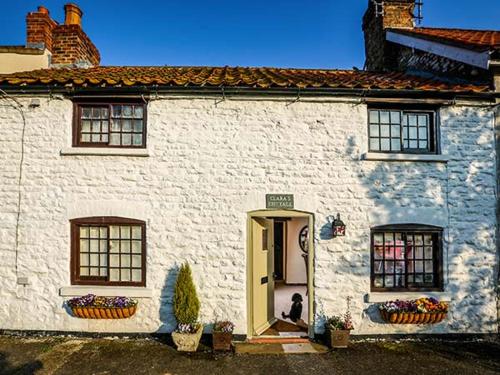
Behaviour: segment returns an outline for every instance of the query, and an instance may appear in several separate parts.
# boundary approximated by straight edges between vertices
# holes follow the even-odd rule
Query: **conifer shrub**
[[[192,275],[191,269],[188,263],[184,263],[181,267],[176,281],[174,293],[173,306],[175,316],[179,327],[184,327],[188,326],[195,330],[198,325],[198,319],[200,307],[200,302],[198,298]]]

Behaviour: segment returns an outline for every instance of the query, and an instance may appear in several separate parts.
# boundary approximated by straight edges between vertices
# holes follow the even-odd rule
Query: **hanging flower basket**
[[[446,317],[447,313],[423,313],[401,312],[394,312],[390,313],[386,311],[381,310],[381,315],[382,319],[388,323],[397,324],[434,324],[440,322]]]
[[[68,301],[68,306],[72,309],[73,316],[86,319],[122,319],[129,318],[135,314],[137,307],[137,301],[126,297],[100,297],[90,294],[88,295],[74,298]]]
[[[398,300],[385,302],[379,305],[380,314],[383,320],[388,323],[395,324],[435,324],[441,322],[447,316],[448,308],[448,304],[445,302],[440,302],[433,298],[421,298],[417,300],[404,301]]]

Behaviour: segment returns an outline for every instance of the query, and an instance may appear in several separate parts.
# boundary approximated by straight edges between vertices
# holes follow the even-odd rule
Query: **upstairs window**
[[[420,111],[414,110],[410,111],[387,109],[369,109],[369,152],[415,153],[437,153],[434,114],[432,111]]]
[[[75,105],[75,118],[73,142],[73,146],[84,147],[110,147],[143,148],[146,146],[146,132],[145,115],[146,109],[144,103],[123,103],[109,104],[79,103]]]
[[[437,227],[416,225],[397,225],[373,228],[371,235],[371,291],[426,290],[440,290],[442,286],[442,229]]]
[[[145,285],[146,262],[145,257],[145,222],[137,220],[115,217],[91,217],[71,220],[72,251],[71,264],[72,272],[71,276],[72,284],[81,285],[120,285],[141,286]]]

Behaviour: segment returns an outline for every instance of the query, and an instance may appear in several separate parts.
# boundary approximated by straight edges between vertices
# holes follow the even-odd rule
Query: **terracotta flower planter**
[[[397,324],[435,324],[443,321],[447,314],[442,312],[430,313],[418,313],[398,312],[391,313],[384,310],[380,311],[382,319],[388,323]]]
[[[349,344],[350,332],[349,330],[332,330],[328,329],[326,330],[327,340],[327,344],[332,348],[347,348]]]
[[[215,332],[214,330],[212,337],[212,341],[213,349],[217,351],[230,351],[231,349],[231,345],[233,334],[230,332]]]
[[[178,351],[189,352],[194,352],[197,350],[202,334],[203,330],[202,324],[195,333],[188,333],[172,332],[172,338],[176,346]]]
[[[131,307],[118,308],[114,308],[88,307],[73,307],[72,310],[74,316],[79,318],[90,319],[122,319],[129,318],[135,314],[137,306],[133,306]]]

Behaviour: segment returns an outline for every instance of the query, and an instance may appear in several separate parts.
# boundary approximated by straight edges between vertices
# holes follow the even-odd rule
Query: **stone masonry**
[[[496,321],[495,174],[494,118],[492,109],[471,104],[442,107],[439,112],[442,153],[449,157],[448,163],[367,161],[360,158],[367,150],[367,105],[355,101],[304,100],[291,104],[283,100],[242,98],[223,101],[199,97],[163,97],[148,104],[148,157],[118,156],[62,156],[59,150],[71,147],[72,101],[41,98],[41,107],[28,109],[29,97],[20,98],[26,118],[17,263],[15,250],[17,200],[22,124],[20,113],[6,99],[0,100],[0,213],[0,329],[120,332],[171,332],[175,325],[171,304],[176,267],[186,260],[191,263],[202,306],[201,319],[205,324],[222,317],[236,322],[236,333],[246,334],[246,223],[248,211],[265,208],[265,193],[294,193],[295,207],[315,214],[315,290],[316,332],[321,332],[322,315],[344,312],[346,297],[351,295],[355,334],[413,333],[490,333],[496,331]],[[147,288],[152,289],[152,298],[141,298],[136,316],[122,321],[96,321],[73,318],[65,309],[58,289],[70,285],[70,219],[78,217],[108,215],[147,220]],[[370,291],[370,226],[398,223],[418,223],[444,226],[444,265],[445,293],[451,297],[449,317],[439,325],[388,325],[379,322],[374,304],[366,301]],[[347,236],[331,239],[325,232],[328,216],[339,212],[347,226]],[[30,285],[18,285],[16,279],[27,276]]]

